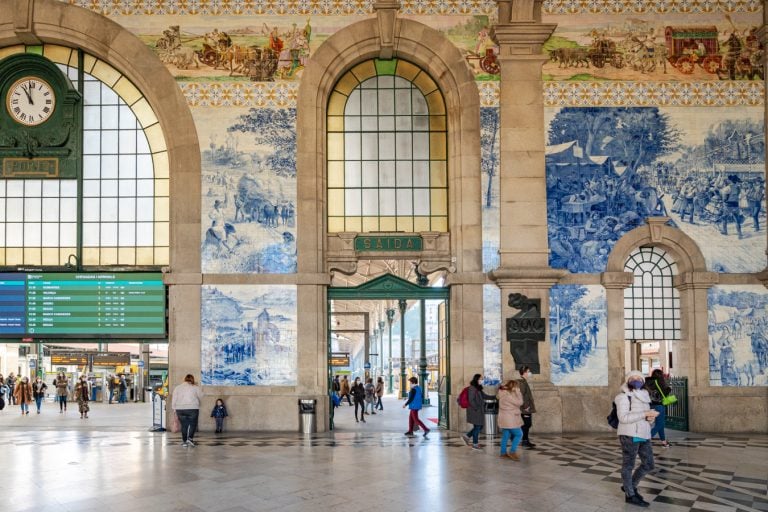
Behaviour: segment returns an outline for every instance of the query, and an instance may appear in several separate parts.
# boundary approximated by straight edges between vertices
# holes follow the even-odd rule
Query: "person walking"
[[[113,375],[109,375],[108,378],[108,383],[109,397],[108,404],[112,404],[114,397],[116,385],[115,382],[115,376]]]
[[[641,372],[633,370],[627,373],[625,380],[614,400],[619,421],[617,431],[622,453],[622,464],[621,473],[623,484],[621,488],[625,495],[625,502],[642,507],[648,507],[649,503],[639,494],[637,488],[642,478],[654,468],[653,452],[650,440],[651,436],[651,427],[659,413],[650,407],[651,399],[648,392],[645,388],[645,379]],[[634,469],[636,459],[639,455],[641,463],[638,468]]]
[[[78,404],[81,419],[88,419],[89,405],[89,387],[86,375],[81,375],[75,386],[74,394],[75,400]]]
[[[340,383],[340,398],[343,402],[345,396],[350,406],[353,406],[350,397],[350,386],[349,381],[346,375],[342,379]]]
[[[2,411],[8,402],[8,389],[5,383],[5,380],[2,374],[0,374],[0,411]]]
[[[120,374],[119,383],[119,398],[118,403],[123,404],[127,403],[127,382],[126,378],[124,374]]]
[[[200,406],[200,402],[204,396],[200,387],[196,385],[194,376],[188,373],[181,384],[175,387],[172,394],[172,408],[178,417],[181,427],[182,441],[181,446],[185,447],[190,446],[195,447],[194,437],[197,427]]]
[[[216,433],[223,433],[223,428],[224,418],[228,416],[227,410],[222,399],[217,399],[216,403],[211,413],[211,417],[215,418],[216,428]]]
[[[484,401],[485,395],[483,392],[483,386],[480,384],[481,374],[475,374],[472,379],[468,387],[468,399],[469,403],[466,409],[466,414],[467,422],[473,425],[472,429],[464,435],[462,435],[462,439],[468,446],[471,438],[471,448],[477,450],[481,448],[479,444],[479,434],[484,425]]]
[[[522,365],[519,370],[521,378],[518,382],[520,386],[520,391],[523,397],[523,404],[520,409],[523,422],[522,430],[523,434],[521,445],[527,449],[534,449],[536,445],[529,440],[529,432],[532,426],[532,416],[536,411],[535,405],[531,389],[527,380],[531,377],[532,373],[530,367]]]
[[[519,383],[515,380],[510,379],[505,384],[500,387],[497,395],[499,404],[498,421],[499,426],[502,430],[502,435],[500,447],[500,456],[509,458],[516,461],[520,460],[517,451],[518,446],[522,438],[522,429],[523,421],[520,412],[520,408],[523,404],[523,398],[519,388]],[[507,443],[512,436],[511,451],[507,454]]]
[[[423,392],[421,386],[418,385],[418,377],[412,376],[409,380],[411,386],[408,398],[403,407],[404,408],[409,407],[409,419],[408,430],[405,434],[406,437],[414,437],[414,428],[417,424],[422,430],[425,439],[431,430],[419,419],[419,412],[422,408],[423,404]]]
[[[373,383],[373,379],[369,377],[366,381],[364,388],[365,392],[365,414],[368,414],[367,410],[370,405],[370,414],[375,415],[376,413],[374,409],[376,400],[375,395],[375,387]]]
[[[16,405],[15,392],[15,387],[17,379],[12,371],[8,376],[6,380],[6,386],[8,387],[9,401],[9,405]]]
[[[383,411],[382,399],[384,392],[384,383],[382,377],[378,377],[377,382],[375,388],[375,393],[377,401],[376,402],[376,410]]]
[[[365,423],[366,421],[364,417],[365,409],[365,390],[363,385],[359,377],[356,377],[351,389],[350,393],[354,398],[355,416],[356,422],[361,421]],[[358,406],[360,410],[360,417],[358,421]]]
[[[341,389],[340,384],[339,376],[337,375],[333,378],[332,385],[332,390],[334,394],[339,395]]]
[[[41,406],[44,400],[45,396],[45,392],[47,389],[47,384],[38,376],[35,381],[32,387],[33,397],[35,399],[37,415],[41,413]]]
[[[67,405],[68,389],[69,383],[67,378],[64,372],[60,372],[54,381],[54,385],[56,389],[56,399],[59,404],[60,408],[60,414],[67,411]]]
[[[671,445],[666,439],[665,433],[666,407],[662,402],[664,396],[671,394],[671,388],[667,383],[661,369],[654,369],[649,377],[645,378],[645,388],[648,392],[651,399],[651,408],[659,413],[655,420],[651,433],[651,441],[657,433],[663,447],[667,448]]]
[[[29,405],[32,400],[32,387],[29,382],[28,377],[22,377],[20,381],[15,384],[13,396],[16,404],[19,404],[21,413],[23,415],[29,415]]]

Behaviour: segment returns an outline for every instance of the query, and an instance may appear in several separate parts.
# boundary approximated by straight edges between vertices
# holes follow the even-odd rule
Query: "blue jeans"
[[[651,407],[660,413],[656,418],[653,427],[651,431],[651,440],[658,432],[660,440],[666,441],[665,432],[666,406],[662,405],[655,405]]]
[[[42,403],[44,399],[43,395],[39,397],[35,398],[36,405],[36,409],[38,413],[40,412]]]
[[[500,454],[504,456],[507,452],[507,443],[512,435],[511,452],[515,453],[520,442],[522,438],[522,428],[503,428],[502,431],[502,435],[500,449]]]
[[[22,415],[26,410],[27,414],[29,411],[29,407],[28,402],[23,402],[19,404],[21,405],[20,406],[21,411]]]
[[[111,404],[113,400],[115,392],[114,389],[110,389],[109,392],[109,403]]]
[[[119,403],[126,403],[127,401],[127,392],[124,390],[120,392],[119,399]]]
[[[57,395],[57,400],[60,406],[60,411],[66,410],[67,404],[67,396],[65,395]]]
[[[473,427],[467,434],[467,436],[472,438],[472,441],[473,445],[477,445],[479,441],[479,434],[483,427],[483,425],[473,425]]]

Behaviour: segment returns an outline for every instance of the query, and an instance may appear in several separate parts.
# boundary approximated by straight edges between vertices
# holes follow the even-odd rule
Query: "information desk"
[[[137,337],[147,338],[166,337],[166,292],[161,273],[9,273],[0,275],[0,337],[17,337],[21,336],[42,337]]]

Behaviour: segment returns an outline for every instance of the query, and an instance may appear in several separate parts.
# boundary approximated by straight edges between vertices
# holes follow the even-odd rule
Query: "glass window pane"
[[[136,176],[136,155],[121,154],[118,158],[118,175],[120,179],[135,178]]]
[[[408,189],[403,190],[401,189],[397,189],[396,197],[397,207],[397,216],[408,216],[413,215],[413,203],[412,190]]]
[[[143,131],[138,134],[137,140],[137,154],[147,154],[151,153],[149,146],[147,138]]]
[[[76,246],[77,224],[73,222],[71,223],[64,223],[60,224],[60,247],[72,247]]]
[[[101,217],[102,221],[117,221],[117,202],[112,198],[106,198],[101,200]]]
[[[119,196],[123,197],[128,196],[136,196],[136,180],[124,180],[122,179],[118,181],[119,185]]]
[[[24,197],[24,184],[23,180],[11,180],[7,182],[7,189],[6,196],[10,198],[13,197],[17,197],[19,198]]]
[[[150,197],[154,196],[154,180],[145,179],[143,180],[136,180],[136,195],[140,197]]]
[[[136,216],[137,214],[136,220],[141,221],[150,221],[154,219],[154,198],[150,197],[146,197],[142,198],[141,197],[136,200],[137,204],[136,205]]]
[[[84,129],[91,130],[98,130],[101,126],[100,122],[101,108],[98,106],[91,106],[85,105],[83,108],[83,125]]]
[[[42,225],[37,222],[24,222],[24,246],[29,247],[41,247],[41,237]]]
[[[42,223],[42,247],[59,247],[59,223]]]
[[[118,180],[101,180],[101,197],[116,197],[118,194]]]
[[[99,238],[100,232],[99,225],[98,223],[83,223],[83,242],[84,246],[99,246]]]
[[[418,187],[429,187],[429,161],[413,161],[413,186]]]
[[[379,133],[379,153],[381,157],[390,159],[395,157],[395,134],[391,132],[384,133]]]
[[[77,197],[77,184],[76,180],[60,180],[60,197]]]
[[[12,247],[23,247],[23,224],[19,222],[20,223],[6,223],[6,242],[7,246]]]
[[[135,198],[129,197],[121,197],[119,200],[118,221],[134,221],[136,218],[136,202]]]
[[[59,198],[59,180],[44,180],[43,185],[42,196],[52,198]]]
[[[378,189],[364,189],[362,192],[362,207],[362,215],[372,216],[378,214],[379,207],[378,206]]]
[[[373,89],[368,90],[362,90],[361,101],[361,113],[364,115],[376,115],[378,102],[377,101],[377,91]]]
[[[379,104],[378,113],[381,115],[390,115],[394,114],[394,90],[389,89],[378,90],[378,96]]]
[[[6,217],[7,221],[12,222],[21,222],[25,219],[23,217],[24,211],[23,209],[24,205],[24,200],[20,198],[8,198],[7,201]]]
[[[153,235],[154,231],[153,224],[151,223],[145,223],[139,222],[136,226],[136,238],[137,236],[136,245],[139,246],[149,246],[154,245]]]
[[[409,116],[397,116],[395,119],[395,129],[398,131],[408,131],[412,129],[412,118]]]
[[[345,119],[345,132],[355,132],[361,130],[361,118],[358,116],[346,116]]]
[[[414,195],[414,215],[430,215],[430,194],[428,189],[414,189],[413,193]]]
[[[379,155],[378,148],[378,133],[362,133],[362,158],[365,160],[374,160],[378,159]]]
[[[108,223],[102,222],[101,226],[100,224],[101,240],[100,245],[103,247],[112,247],[116,246],[117,242],[117,223]]]
[[[59,198],[44,198],[42,201],[42,220],[45,222],[53,222],[59,220]],[[93,199],[89,199],[85,201],[93,201]]]
[[[378,162],[374,161],[366,161],[362,163],[362,187],[378,187]]]
[[[101,177],[106,179],[113,178],[117,178],[119,174],[119,159],[118,155],[103,155],[101,158],[102,163],[101,172]]]
[[[376,131],[379,129],[378,122],[378,117],[374,116],[364,116],[361,118],[361,131],[368,132],[372,131]]]
[[[410,89],[396,89],[395,92],[395,114],[400,115],[411,115],[411,93]]]
[[[378,118],[379,124],[379,131],[395,131],[395,116],[381,116]]]
[[[84,179],[98,179],[100,176],[100,157],[95,155],[85,155],[83,159],[83,175]],[[52,180],[46,180],[49,181],[54,181]]]
[[[429,159],[429,133],[413,133],[413,158],[420,160],[425,160]]]
[[[429,122],[429,116],[413,116],[413,127],[414,131],[429,131],[430,127]]]
[[[41,180],[26,179],[24,182],[25,197],[41,197],[42,193],[42,184]]]
[[[101,151],[101,132],[92,130],[84,130],[83,135],[83,150],[84,154],[99,154]]]
[[[83,180],[83,197],[99,197],[100,193],[100,181],[96,180]]]
[[[385,216],[389,216],[396,215],[396,204],[395,189],[389,188],[385,189],[379,189],[379,195],[380,215]]]
[[[350,215],[354,216],[361,215],[361,198],[360,189],[346,189],[345,192],[345,215]]]
[[[118,106],[102,106],[100,110],[101,110],[101,129],[107,129],[112,130],[118,128]]]
[[[27,198],[24,202],[24,222],[39,222],[42,217],[42,200],[39,198]]]
[[[413,182],[412,181],[412,163],[409,161],[398,161],[396,164],[396,182],[398,188],[407,187],[411,187]]]
[[[136,118],[131,109],[126,105],[122,105],[118,107],[119,109],[119,129],[138,129],[138,124]]]
[[[347,101],[345,108],[345,115],[360,115],[360,89],[355,89],[350,95]]]
[[[137,169],[136,174],[138,178],[154,178],[153,165],[152,158],[148,155],[138,155],[136,158],[136,167]]]
[[[412,133],[396,133],[396,156],[398,160],[410,160],[412,157]]]
[[[75,222],[77,219],[77,198],[62,198],[60,201],[60,220],[63,222]]]
[[[135,153],[136,149],[136,132],[132,131],[122,130],[118,132],[119,134],[119,149],[120,153]]]
[[[101,153],[106,154],[118,154],[118,131],[101,131]]]
[[[134,223],[129,223],[121,222],[119,224],[118,241],[120,246],[131,246],[135,245],[136,239],[136,235],[135,231],[136,227]]]
[[[361,157],[361,151],[360,140],[361,134],[357,133],[346,133],[344,136],[344,158],[347,160],[359,160]]]
[[[412,99],[413,103],[412,108],[413,114],[418,115],[428,115],[429,111],[426,100],[421,92],[416,89],[413,90]]]
[[[83,220],[86,222],[98,222],[100,218],[100,198],[85,198],[83,201]]]
[[[361,172],[361,162],[345,162],[345,186],[349,188],[356,187],[360,187],[362,183]]]
[[[380,187],[393,187],[396,185],[395,176],[395,161],[379,161],[380,177]]]

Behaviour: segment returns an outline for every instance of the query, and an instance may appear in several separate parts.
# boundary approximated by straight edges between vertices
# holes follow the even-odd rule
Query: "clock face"
[[[43,79],[36,77],[24,77],[14,82],[8,90],[6,97],[6,107],[10,115],[16,122],[28,126],[35,126],[43,123],[48,120],[54,111],[56,98],[52,87]]]

